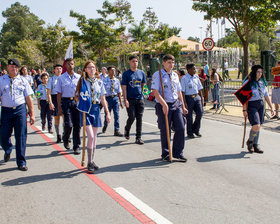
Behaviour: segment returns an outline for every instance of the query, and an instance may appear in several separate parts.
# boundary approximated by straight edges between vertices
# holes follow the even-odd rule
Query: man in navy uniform
[[[77,107],[77,103],[74,99],[77,85],[81,75],[74,73],[74,59],[68,58],[65,62],[67,71],[58,78],[57,83],[55,90],[57,93],[57,97],[58,111],[59,115],[64,115],[64,130],[63,137],[64,147],[68,150],[70,149],[69,142],[70,135],[73,127],[73,146],[74,154],[76,155],[80,154],[80,113]]]
[[[155,107],[158,118],[158,127],[160,130],[162,153],[161,158],[165,161],[169,161],[169,152],[167,140],[166,128],[165,119],[166,114],[168,118],[169,128],[171,128],[171,123],[173,123],[174,130],[175,132],[173,140],[173,154],[172,156],[182,162],[186,162],[188,160],[184,157],[183,153],[185,141],[185,122],[183,114],[187,114],[189,112],[185,107],[183,98],[181,92],[181,87],[179,79],[177,74],[172,71],[175,63],[175,59],[173,55],[168,54],[163,57],[163,67],[165,67],[161,70],[162,76],[162,84],[160,80],[159,70],[153,74],[152,86],[151,87],[154,94],[157,102]],[[162,94],[162,89],[161,84],[164,88],[165,99],[163,99]]]
[[[137,69],[138,65],[138,57],[134,55],[129,57],[129,61],[130,69],[123,73],[121,85],[122,89],[124,102],[127,110],[128,117],[125,128],[125,132],[124,134],[126,139],[129,139],[130,131],[132,125],[136,117],[136,139],[135,143],[141,145],[145,142],[141,139],[142,131],[142,119],[144,111],[144,101],[142,91],[143,87],[146,83],[146,78],[145,73],[141,70]]]
[[[16,147],[16,159],[17,165],[19,170],[23,171],[27,171],[26,161],[25,157],[27,134],[27,120],[26,115],[27,113],[25,104],[27,104],[29,110],[30,118],[30,125],[34,124],[35,121],[33,104],[31,96],[33,92],[27,80],[18,74],[18,69],[21,65],[17,59],[9,59],[7,69],[9,74],[0,77],[0,98],[2,107],[1,116],[0,134],[1,142],[2,147],[5,152],[4,157],[4,161],[8,163],[13,146],[11,142],[11,135],[14,128]]]
[[[108,72],[108,76],[102,80],[106,91],[106,100],[108,104],[108,109],[111,114],[111,110],[113,110],[114,116],[114,136],[118,136],[121,137],[124,135],[120,133],[119,111],[119,107],[123,108],[123,105],[121,99],[121,90],[120,81],[115,76],[116,71],[114,66],[111,66],[107,68]],[[106,112],[105,114],[104,125],[102,131],[104,134],[106,131],[107,127]]]
[[[187,74],[183,77],[181,81],[182,91],[184,95],[185,103],[188,110],[187,121],[187,134],[189,138],[195,138],[194,134],[199,137],[203,136],[200,133],[201,119],[203,114],[203,110],[202,105],[204,104],[204,100],[202,90],[203,88],[198,76],[194,74],[197,72],[194,64],[187,64],[186,67],[188,74]],[[193,121],[193,111],[194,111],[196,115],[194,123]]]

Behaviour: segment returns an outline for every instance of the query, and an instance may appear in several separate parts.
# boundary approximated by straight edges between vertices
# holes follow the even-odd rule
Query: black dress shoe
[[[202,135],[198,132],[193,133],[198,137],[202,137]]]
[[[179,160],[177,161],[179,162],[185,162],[183,163],[187,162],[187,160],[184,156],[181,156],[177,157],[173,157]]]
[[[127,140],[131,139],[130,138],[129,133],[129,131],[124,130],[124,135]]]
[[[65,149],[70,150],[69,140],[68,142],[64,142],[64,145]]]
[[[255,153],[259,153],[262,154],[263,152],[258,146],[258,144],[253,144],[254,151]]]
[[[95,170],[99,170],[99,167],[95,164],[96,163],[92,161],[92,164]]]
[[[193,135],[187,135],[187,137],[191,139],[195,138],[195,136]]]
[[[246,143],[247,144],[247,148],[249,152],[249,153],[253,153],[253,149],[252,151],[253,146],[253,142],[251,141],[249,141],[249,138]]]
[[[118,130],[114,132],[114,136],[123,137],[123,133],[122,135],[119,130]]]
[[[29,168],[25,165],[20,165],[22,166],[18,166],[18,169],[22,171],[27,171],[28,169]]]
[[[4,156],[4,162],[8,162],[10,159],[10,154],[5,153]]]
[[[57,139],[56,143],[61,143],[62,141],[61,135],[57,135]]]
[[[77,155],[79,155],[81,152],[79,147],[74,149],[72,150],[74,150],[74,154]]]
[[[137,138],[135,142],[136,144],[143,145],[144,143],[144,142],[141,138]]]

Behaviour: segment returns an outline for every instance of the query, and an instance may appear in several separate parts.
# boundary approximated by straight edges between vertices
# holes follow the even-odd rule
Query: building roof
[[[167,39],[163,41],[158,45],[161,45],[164,41],[168,41],[169,44],[171,44],[176,41],[180,44],[178,45],[182,45],[184,46],[181,51],[184,52],[195,52],[196,50],[196,45],[199,45],[199,51],[205,51],[205,49],[203,48],[201,43],[185,39],[176,36],[172,36]],[[220,51],[221,49],[222,48],[214,47],[212,51]]]

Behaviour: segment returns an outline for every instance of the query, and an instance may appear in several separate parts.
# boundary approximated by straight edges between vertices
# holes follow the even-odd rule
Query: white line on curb
[[[138,209],[141,211],[156,223],[161,224],[172,224],[172,222],[171,222],[162,216],[157,212],[150,207],[125,189],[121,187],[117,187],[119,188],[114,188],[115,191],[132,204]]]
[[[49,133],[46,131],[42,131],[42,128],[39,126],[35,126],[36,128],[43,132],[46,136],[50,138],[54,138],[54,135]]]

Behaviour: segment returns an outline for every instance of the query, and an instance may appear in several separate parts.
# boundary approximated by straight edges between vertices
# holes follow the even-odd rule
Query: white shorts
[[[277,88],[273,88],[272,91],[272,96],[271,100],[273,104],[280,104],[280,87],[275,87]]]

